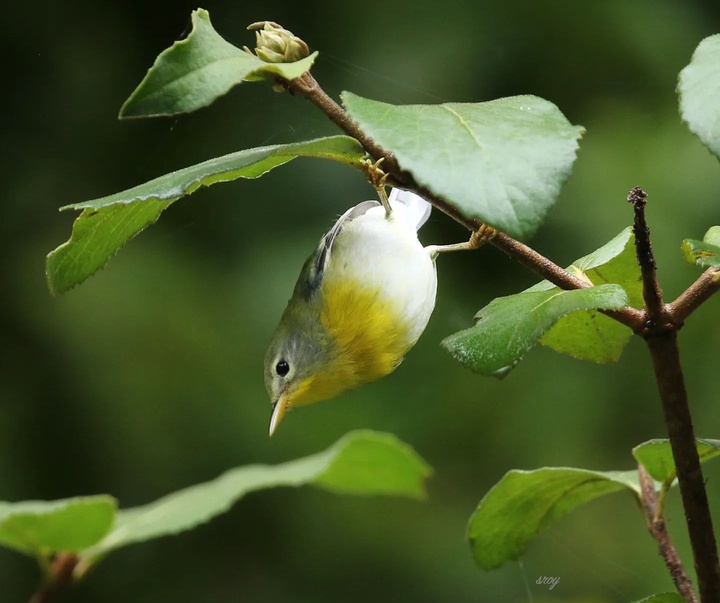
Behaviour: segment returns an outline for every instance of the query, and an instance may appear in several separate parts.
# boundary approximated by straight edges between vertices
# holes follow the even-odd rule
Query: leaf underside
[[[56,553],[71,551],[79,554],[80,560],[78,566],[86,570],[109,552],[126,545],[175,534],[191,529],[228,510],[245,495],[261,489],[288,486],[312,485],[335,493],[359,495],[391,495],[422,499],[425,495],[425,482],[431,471],[428,465],[408,446],[392,435],[368,431],[358,431],[348,434],[324,452],[275,466],[253,465],[235,468],[213,480],[180,490],[143,506],[117,510],[115,500],[107,496],[90,497],[48,502],[0,503],[0,544],[27,554],[48,558]]]
[[[481,500],[468,525],[467,535],[475,561],[480,568],[486,571],[496,568],[520,556],[534,537],[577,506],[603,495],[620,490],[628,490],[637,495],[639,488],[637,472],[601,472],[571,468],[543,468],[532,471],[511,470]]]
[[[0,544],[19,552],[40,558],[49,556],[58,551],[79,552],[101,540],[111,529],[116,514],[116,501],[110,496],[79,497],[57,501],[29,501],[17,503],[0,502]]]
[[[520,239],[527,238],[535,231],[558,196],[561,186],[570,173],[583,129],[570,124],[554,104],[535,96],[518,96],[480,103],[450,103],[438,105],[393,105],[366,99],[344,91],[342,101],[352,117],[373,140],[396,158],[401,168],[411,173],[417,182],[442,198],[468,218],[479,220]]]
[[[618,309],[627,305],[628,298],[623,288],[618,285],[605,284],[593,287],[568,291],[556,289],[544,290],[530,290],[514,295],[495,299],[477,314],[477,323],[472,327],[447,337],[442,343],[455,359],[468,368],[485,376],[504,377],[531,348],[535,346],[559,319],[577,310],[601,308],[606,309]]]
[[[643,465],[651,477],[658,482],[665,483],[672,482],[676,477],[675,464],[669,439],[652,439],[633,448],[633,455],[639,463]],[[720,440],[698,438],[696,444],[701,463],[720,456]]]
[[[627,327],[601,314],[598,310],[616,310],[628,305],[642,307],[642,285],[634,251],[634,239],[631,228],[627,228],[606,244],[592,253],[577,260],[566,270],[592,286],[588,288],[564,291],[547,281],[543,281],[518,294],[496,299],[477,313],[475,326],[450,336],[441,343],[464,366],[483,375],[504,377],[538,342],[558,352],[582,359],[598,362],[616,362],[632,333]]]
[[[680,98],[680,110],[681,116],[689,128],[714,155],[720,158],[720,104],[718,100],[720,93],[720,33],[704,39],[695,50],[690,63],[680,72],[678,90]]]
[[[628,490],[639,499],[640,495],[638,471],[616,472],[600,472],[574,468],[559,468],[551,467],[529,471],[513,470],[507,473],[482,499],[470,520],[467,533],[475,560],[480,568],[487,571],[519,557],[533,538],[574,508],[599,496],[620,490]],[[633,455],[655,481],[658,489],[663,485],[670,487],[674,485],[675,469],[670,442],[666,439],[654,439],[633,448]],[[697,439],[697,448],[702,463],[720,456],[720,440]]]
[[[57,294],[64,292],[79,284],[98,270],[128,241],[157,220],[162,212],[178,199],[192,193],[201,187],[242,178],[256,178],[298,157],[310,157],[330,159],[361,170],[364,151],[355,139],[344,136],[334,136],[305,142],[268,146],[236,152],[170,173],[125,191],[90,201],[64,206],[62,210],[83,210],[73,225],[71,238],[48,255],[46,266],[47,279],[51,292]]]
[[[684,258],[689,263],[704,268],[713,268],[720,267],[720,226],[713,226],[705,234],[702,241],[691,239],[684,240],[681,247]]]
[[[632,331],[624,325],[592,309],[577,311],[562,318],[540,339],[542,344],[556,351],[579,359],[602,363],[617,362],[632,335]],[[636,308],[642,308],[644,304],[642,293],[642,281],[636,258],[632,228],[626,228],[612,240],[594,252],[575,261],[568,271],[579,271],[583,279],[597,285],[613,283],[621,285],[628,296],[627,305]],[[555,288],[552,284],[545,281],[530,289],[537,290]]]

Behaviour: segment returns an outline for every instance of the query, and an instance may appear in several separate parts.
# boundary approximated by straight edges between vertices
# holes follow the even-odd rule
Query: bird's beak
[[[270,422],[269,431],[269,436],[273,435],[286,412],[288,400],[287,397],[287,392],[283,392],[278,399],[273,405],[273,409]]]

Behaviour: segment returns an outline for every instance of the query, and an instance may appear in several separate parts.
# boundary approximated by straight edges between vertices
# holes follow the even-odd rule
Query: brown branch
[[[641,463],[638,468],[641,491],[641,503],[650,534],[658,542],[658,551],[663,558],[667,568],[679,593],[687,603],[698,603],[697,596],[692,587],[692,583],[686,572],[667,530],[665,519],[658,513],[657,496],[652,479]]]
[[[348,135],[358,140],[365,150],[375,161],[383,159],[382,169],[391,176],[396,183],[413,190],[425,198],[450,217],[472,231],[478,230],[480,224],[476,220],[468,219],[442,199],[436,197],[426,189],[420,186],[409,173],[403,171],[392,154],[388,152],[369,137],[341,106],[328,96],[311,74],[308,72],[298,78],[291,80],[280,80],[291,92],[300,93],[315,105],[342,130]]]
[[[652,360],[663,409],[663,415],[673,454],[689,535],[694,557],[701,600],[708,603],[720,602],[720,565],[705,484],[695,441],[695,436],[677,342],[677,330],[664,330],[664,332],[651,332],[645,336]]]
[[[647,202],[647,195],[640,187],[635,187],[628,193],[627,201],[633,204],[634,212],[634,229],[636,252],[641,271],[643,287],[643,296],[645,301],[648,320],[659,324],[664,316],[664,312],[661,289],[657,279],[656,266],[650,238],[650,232],[645,219],[645,206]]]
[[[577,278],[567,271],[533,249],[502,232],[497,232],[496,236],[490,242],[513,259],[564,290],[570,290],[589,287],[589,284]],[[600,310],[605,314],[615,319],[636,331],[640,330],[645,322],[644,313],[634,308],[628,306],[619,310]]]
[[[73,553],[59,553],[55,558],[50,566],[48,574],[30,599],[29,603],[49,603],[57,594],[65,589],[73,583],[73,573],[79,561],[79,557]]]
[[[605,313],[631,328],[646,339],[651,355],[662,402],[665,421],[671,444],[692,545],[702,603],[720,603],[720,568],[708,503],[699,460],[677,344],[677,331],[682,325],[682,319],[717,289],[717,274],[706,275],[696,289],[691,288],[672,305],[663,303],[644,212],[647,195],[640,189],[633,189],[628,197],[635,210],[636,249],[641,270],[646,308],[643,312],[627,307],[620,310]],[[300,93],[313,103],[347,134],[357,139],[375,161],[383,159],[383,169],[395,183],[422,196],[447,215],[473,232],[480,228],[480,223],[466,217],[445,201],[418,184],[410,173],[403,171],[395,157],[373,141],[350,116],[347,112],[328,96],[310,74],[306,74],[298,78],[279,82],[292,92]],[[535,251],[503,233],[498,232],[491,242],[508,255],[564,290],[589,286]]]
[[[673,302],[668,305],[667,311],[677,322],[681,323],[704,302],[720,289],[720,268],[709,268],[684,292]]]
[[[694,558],[701,600],[705,603],[720,603],[720,565],[706,490],[697,448],[694,430],[677,343],[677,332],[682,326],[682,320],[672,314],[673,306],[662,302],[662,292],[657,280],[656,268],[650,240],[650,233],[645,218],[646,195],[640,188],[634,188],[628,196],[628,201],[633,203],[635,214],[635,229],[637,257],[643,281],[643,294],[646,305],[647,321],[642,334],[649,349],[662,404],[664,420],[670,441]]]
[[[648,333],[645,337],[651,356],[662,403],[664,419],[671,445],[689,534],[693,553],[701,600],[706,603],[720,602],[720,565],[708,499],[696,444],[695,435],[679,355],[676,330],[664,330]]]
[[[313,103],[343,131],[358,140],[363,147],[374,160],[384,159],[382,167],[395,183],[417,193],[451,218],[471,231],[476,232],[481,226],[479,221],[468,218],[444,200],[419,184],[409,172],[402,170],[394,156],[376,143],[369,137],[341,106],[325,93],[309,72],[300,77],[292,80],[280,80],[282,84],[292,92],[301,94]],[[491,239],[491,243],[510,257],[562,289],[569,290],[582,288],[590,286],[529,247],[500,231],[496,231],[496,235]],[[645,320],[642,312],[630,307],[625,307],[620,310],[603,312],[637,332],[643,327]]]

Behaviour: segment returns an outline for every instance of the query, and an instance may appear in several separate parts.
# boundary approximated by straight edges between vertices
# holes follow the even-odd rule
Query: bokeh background
[[[58,299],[49,296],[44,277],[44,255],[68,238],[74,214],[56,212],[61,205],[110,194],[178,168],[235,150],[335,133],[335,128],[309,103],[261,84],[240,86],[205,110],[177,119],[118,122],[117,111],[159,53],[183,34],[195,5],[186,2],[46,1],[16,4],[0,23],[4,63],[1,232],[0,499],[10,501],[111,493],[125,506],[137,505],[242,464],[282,462],[320,451],[354,428],[370,428],[394,433],[414,447],[435,469],[427,502],[342,497],[309,488],[275,490],[250,495],[225,515],[190,533],[122,549],[105,560],[65,599],[79,602],[342,601],[625,603],[673,587],[630,495],[606,496],[572,513],[532,544],[523,561],[486,574],[474,567],[464,535],[465,525],[481,496],[509,469],[573,465],[601,470],[632,468],[631,446],[664,433],[648,356],[641,342],[632,340],[618,366],[588,365],[541,348],[533,351],[503,382],[479,377],[460,368],[438,344],[444,336],[470,325],[474,312],[495,297],[519,291],[538,280],[494,249],[440,258],[438,306],[424,336],[394,375],[332,402],[293,412],[273,439],[266,437],[270,409],[261,377],[265,348],[305,258],[338,214],[373,193],[357,173],[321,160],[298,160],[258,180],[218,185],[180,201],[90,280]],[[206,0],[215,28],[238,46],[253,43],[244,26],[261,18],[279,21],[321,52],[314,74],[333,96],[345,89],[389,103],[480,101],[526,92],[554,101],[571,121],[587,128],[575,169],[533,246],[563,265],[603,244],[632,221],[626,191],[639,184],[650,194],[649,217],[663,288],[672,299],[698,274],[683,262],[678,249],[683,237],[701,238],[707,227],[720,221],[720,166],[679,121],[675,89],[678,73],[703,37],[720,31],[720,3],[674,0],[575,2],[558,1],[367,3]],[[712,299],[691,318],[680,337],[698,435],[720,436],[715,358],[720,341],[719,299]],[[0,602],[27,601],[39,577],[31,560],[0,549]],[[421,233],[425,243],[456,242],[467,234],[437,212]],[[670,529],[689,568],[692,564],[676,492],[669,507]],[[715,517],[720,524],[720,466],[705,466]],[[553,591],[534,583],[541,576],[561,577]]]

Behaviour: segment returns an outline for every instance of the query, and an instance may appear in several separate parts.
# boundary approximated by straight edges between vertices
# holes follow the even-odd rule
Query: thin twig
[[[647,195],[640,187],[635,187],[628,193],[627,201],[633,204],[634,212],[634,228],[636,252],[641,272],[643,287],[643,295],[646,306],[648,320],[657,323],[661,322],[664,316],[662,293],[657,277],[656,266],[650,238],[650,232],[645,219],[645,206],[647,202]]]
[[[709,299],[712,295],[720,290],[720,269],[716,268],[709,268],[703,272],[703,274],[674,301],[667,308],[668,313],[673,316],[676,321],[682,322],[703,303]]]
[[[667,568],[678,591],[687,603],[698,603],[697,596],[692,587],[692,583],[687,574],[669,535],[664,517],[657,513],[657,496],[652,479],[644,467],[640,464],[638,468],[641,491],[641,501],[649,532],[657,542],[659,553],[663,558]]]
[[[67,588],[73,581],[73,572],[79,561],[78,556],[73,553],[59,553],[53,561],[49,569],[49,575],[45,576],[43,581],[31,598],[29,603],[48,603],[54,599],[55,595]]]
[[[643,334],[649,349],[662,404],[664,420],[670,441],[694,558],[700,596],[703,603],[720,603],[720,565],[706,490],[699,457],[677,341],[677,332],[682,326],[682,320],[671,314],[673,306],[662,302],[662,292],[657,280],[655,263],[650,242],[650,235],[645,218],[646,195],[640,188],[634,188],[627,197],[633,203],[635,214],[635,229],[637,257],[643,281],[643,291],[648,319]]]

